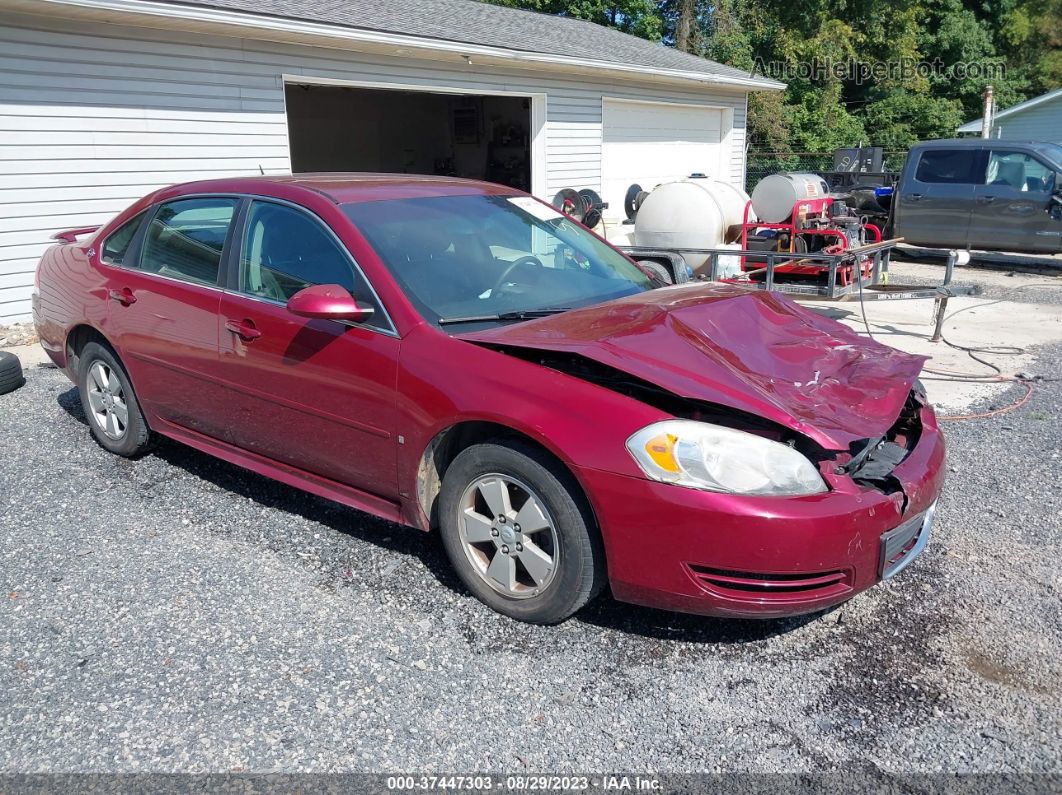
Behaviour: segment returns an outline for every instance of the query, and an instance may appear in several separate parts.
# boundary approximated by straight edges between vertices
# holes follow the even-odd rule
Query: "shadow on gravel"
[[[184,471],[224,492],[252,500],[260,506],[295,515],[323,525],[332,530],[375,545],[396,554],[417,557],[436,577],[440,583],[463,594],[463,586],[452,572],[436,534],[425,534],[283,484],[169,439],[163,439],[157,448],[148,454]],[[72,388],[57,396],[59,406],[80,423],[87,426],[77,389]]]
[[[59,406],[69,415],[83,425],[87,426],[87,421],[80,400],[78,389],[77,387],[73,387],[63,392],[61,392],[56,399]]]
[[[590,604],[575,616],[573,620],[645,638],[699,644],[741,644],[757,642],[787,633],[821,618],[824,612],[789,618],[760,620],[744,619],[728,619],[671,612],[622,603],[606,595]]]
[[[318,523],[336,532],[376,546],[398,555],[416,557],[445,587],[463,593],[463,587],[451,568],[436,534],[427,534],[282,484],[171,440],[164,440],[154,452],[154,456],[226,492],[250,499],[259,505]]]
[[[290,487],[165,438],[156,450],[148,454],[184,471],[220,490],[251,500],[261,506],[297,516],[324,525],[332,530],[397,554],[417,558],[440,584],[464,596],[469,594],[450,566],[437,533],[426,534]],[[724,619],[677,613],[618,602],[606,591],[571,620],[641,638],[699,644],[745,644],[764,640],[789,632],[821,617],[823,613],[786,619],[764,620]],[[57,396],[58,405],[78,422],[87,426],[77,389],[71,388]]]

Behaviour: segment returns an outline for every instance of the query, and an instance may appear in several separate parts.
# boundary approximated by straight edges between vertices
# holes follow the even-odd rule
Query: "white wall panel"
[[[149,191],[172,183],[230,175],[284,173],[290,170],[284,102],[284,75],[345,82],[445,90],[546,94],[544,193],[548,196],[563,187],[602,189],[602,97],[709,104],[729,109],[734,122],[729,141],[732,179],[740,184],[743,168],[745,98],[741,91],[713,91],[707,88],[663,89],[608,77],[596,82],[575,76],[371,55],[347,51],[20,15],[0,15],[0,323],[28,318],[33,268],[51,235],[61,229],[101,223]]]

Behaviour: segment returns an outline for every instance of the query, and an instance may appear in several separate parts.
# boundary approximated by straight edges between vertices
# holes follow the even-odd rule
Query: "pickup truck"
[[[1062,146],[1050,143],[984,139],[958,139],[923,142],[912,147],[892,192],[890,236],[903,237],[906,242],[916,246],[1039,253],[1062,253]]]

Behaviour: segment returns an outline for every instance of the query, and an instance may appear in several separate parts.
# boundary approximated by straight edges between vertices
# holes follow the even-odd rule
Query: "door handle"
[[[902,197],[908,201],[918,201],[923,198],[923,194],[919,193],[912,193]]]
[[[227,330],[237,335],[245,341],[253,341],[262,335],[262,332],[258,330],[250,319],[245,319],[241,321],[231,320],[226,321],[225,326]]]
[[[138,300],[130,288],[126,287],[121,289],[109,289],[108,294],[109,298],[120,303],[124,306],[129,306]]]
[[[977,198],[977,202],[983,204],[990,204],[995,200],[996,196],[981,196]]]

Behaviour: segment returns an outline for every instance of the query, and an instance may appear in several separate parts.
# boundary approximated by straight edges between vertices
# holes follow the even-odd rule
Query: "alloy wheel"
[[[528,598],[540,594],[552,581],[558,569],[560,546],[554,522],[541,498],[526,484],[507,475],[488,474],[479,478],[466,488],[459,504],[458,528],[464,552],[480,578],[495,590],[511,598]]]
[[[87,394],[93,420],[101,431],[110,439],[119,441],[126,435],[129,419],[129,411],[122,384],[111,367],[101,360],[96,360],[90,365],[87,384]]]

